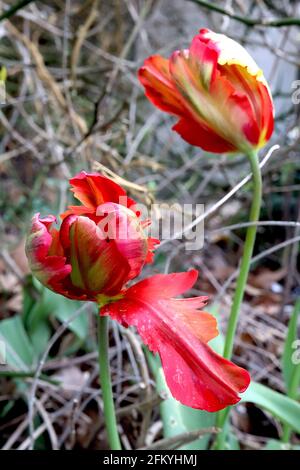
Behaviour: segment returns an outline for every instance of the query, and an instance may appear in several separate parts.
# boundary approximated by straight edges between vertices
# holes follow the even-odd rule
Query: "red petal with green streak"
[[[201,73],[196,68],[194,64],[195,60],[192,56],[187,56],[181,51],[175,51],[170,58],[170,71],[177,88],[180,93],[185,96],[185,105],[195,123],[199,123],[199,131],[200,137],[203,128],[210,129],[219,136],[219,139],[236,150],[243,148],[245,149],[250,148],[249,143],[256,145],[259,139],[259,130],[255,118],[254,112],[248,97],[244,94],[238,92],[229,81],[216,70],[213,74],[215,78],[207,83],[204,82],[209,75],[206,69],[210,70],[211,63],[205,64],[199,64],[199,69],[203,69]],[[216,151],[213,138],[209,139],[203,141],[206,150]],[[194,139],[199,139],[196,130],[196,125],[188,135],[195,134]],[[203,49],[208,46],[202,44]]]
[[[152,56],[145,61],[144,65],[139,71],[138,76],[146,91],[146,95],[152,103],[162,110],[176,115],[180,117],[178,123],[173,126],[173,129],[185,140],[192,145],[199,146],[205,150],[218,153],[236,150],[233,146],[206,125],[204,123],[200,123],[182,103],[184,99],[177,90],[169,70],[169,60],[159,56]],[[212,55],[211,60],[207,65],[207,72],[213,60],[216,62],[217,55],[214,51],[210,51]],[[193,46],[194,53],[199,52],[199,48],[195,40]],[[199,68],[199,64],[194,63],[195,68]],[[199,73],[195,70],[195,74],[199,77]],[[203,51],[207,49],[202,47]],[[205,51],[202,55],[205,56]],[[207,74],[206,79],[209,79]]]
[[[183,107],[181,103],[181,98],[172,81],[169,70],[169,60],[157,55],[148,58],[138,72],[138,77],[140,81],[145,88],[146,95],[151,102],[161,110],[180,116],[184,111]]]
[[[69,229],[70,246],[69,253],[72,270],[70,276],[73,286],[87,292],[90,297],[100,294],[114,295],[119,292],[128,279],[130,271],[130,266],[127,260],[120,252],[115,242],[107,239],[101,229],[91,220],[87,217],[82,216],[76,217],[70,216],[64,220],[63,225],[66,224]],[[68,218],[72,218],[70,224]]]
[[[107,305],[101,309],[100,314],[110,316],[126,326],[131,325],[135,326],[144,342],[152,352],[160,355],[167,383],[173,396],[184,405],[213,412],[220,410],[236,403],[240,400],[239,393],[243,392],[248,387],[250,379],[248,372],[220,356],[207,346],[206,342],[216,336],[217,332],[215,319],[208,313],[198,312],[200,308],[206,303],[207,298],[200,297],[191,299],[172,299],[172,295],[180,294],[193,285],[197,277],[196,270],[185,273],[166,275],[157,275],[136,284],[123,293],[123,299]]]
[[[211,84],[214,80],[216,76],[217,70],[217,62],[219,53],[217,49],[212,43],[206,45],[200,35],[198,35],[193,38],[191,45],[189,49],[189,59],[191,70],[191,79],[196,81],[196,82],[200,80],[203,87],[209,89]]]
[[[237,43],[228,38],[203,29],[193,40],[190,49],[190,55],[195,57],[196,62],[198,58],[200,70],[202,69],[202,75],[207,63],[212,63],[211,67],[213,71],[211,82],[217,88],[221,87],[226,88],[229,82],[233,90],[228,104],[232,109],[232,114],[236,116],[236,120],[241,123],[243,131],[248,141],[255,146],[263,146],[273,133],[274,117],[274,112],[272,98],[269,90],[265,82],[249,70],[255,67],[259,72],[259,69],[247,52]],[[218,64],[218,57],[220,53],[222,56],[225,51],[229,61],[223,65]],[[246,122],[237,108],[244,111],[249,118]],[[216,55],[216,61],[214,67],[211,53],[213,50]],[[215,92],[212,88],[210,93],[214,94]],[[233,63],[236,59],[240,63]],[[224,80],[228,83],[221,84]]]
[[[268,88],[263,81],[257,80],[257,78],[249,73],[241,65],[234,64],[230,65],[224,65],[219,67],[221,73],[235,88],[248,97],[255,114],[255,119],[259,129],[259,146],[264,145],[270,138],[272,134],[274,126],[274,108],[272,98]]]
[[[106,203],[99,206],[97,210],[97,216],[103,217],[98,226],[107,232],[107,236],[116,246],[121,255],[126,259],[130,267],[130,271],[128,275],[128,280],[133,279],[138,276],[142,268],[146,261],[150,249],[154,249],[150,242],[150,248],[149,243],[143,231],[142,225],[138,217],[129,209],[114,203]]]
[[[41,219],[38,213],[32,219],[31,230],[26,242],[26,252],[31,270],[36,277],[45,285],[51,289],[63,294],[64,292],[63,282],[69,274],[71,270],[71,266],[66,263],[66,258],[62,255],[63,251],[58,238],[58,231],[51,231],[51,226],[56,220],[54,216],[49,216]]]

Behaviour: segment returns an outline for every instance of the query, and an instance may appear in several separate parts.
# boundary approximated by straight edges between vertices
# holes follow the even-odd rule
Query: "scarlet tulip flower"
[[[229,152],[247,152],[261,148],[269,139],[273,131],[274,119],[274,112],[272,99],[270,91],[262,72],[252,58],[241,45],[224,35],[215,33],[207,29],[201,29],[198,35],[194,37],[189,49],[175,51],[169,59],[156,55],[149,57],[139,71],[138,76],[145,89],[146,95],[151,102],[160,109],[174,115],[180,119],[173,128],[186,141],[207,151],[218,153]]]
[[[197,279],[197,271],[164,275],[158,274],[128,287],[127,283],[138,276],[144,264],[152,261],[152,252],[157,241],[146,236],[143,229],[148,222],[141,221],[133,200],[127,198],[124,190],[114,182],[100,175],[83,172],[70,180],[73,192],[82,205],[72,206],[62,216],[63,221],[59,230],[52,227],[55,220],[54,215],[42,218],[37,214],[33,217],[31,229],[26,245],[26,251],[32,272],[44,285],[58,293],[73,299],[94,301],[99,304],[101,316],[109,315],[126,327],[131,325],[136,327],[142,339],[152,352],[160,354],[167,383],[173,396],[185,405],[209,411],[216,411],[240,401],[239,394],[247,388],[250,379],[248,372],[216,354],[207,344],[218,333],[214,316],[198,310],[207,304],[208,297],[176,299],[172,298],[191,288]]]
[[[100,301],[100,297],[117,295],[125,284],[139,274],[144,264],[152,261],[152,251],[158,240],[147,238],[143,231],[148,222],[141,222],[135,211],[135,202],[127,196],[125,191],[118,185],[106,177],[96,174],[88,174],[82,172],[70,180],[71,190],[82,205],[78,206],[71,206],[61,217],[63,221],[59,230],[51,227],[57,219],[52,215],[42,219],[38,213],[33,217],[31,231],[26,244],[27,255],[32,272],[40,281],[50,289],[72,299],[95,301]]]

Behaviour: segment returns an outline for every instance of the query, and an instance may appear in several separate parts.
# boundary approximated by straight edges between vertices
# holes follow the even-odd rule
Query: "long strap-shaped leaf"
[[[294,431],[300,432],[300,404],[294,400],[261,384],[252,381],[248,389],[242,396],[241,402],[251,402],[265,409],[282,422],[288,424]]]

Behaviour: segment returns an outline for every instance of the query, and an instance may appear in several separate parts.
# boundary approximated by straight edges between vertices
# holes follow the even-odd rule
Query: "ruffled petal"
[[[71,190],[74,194],[74,197],[80,201],[84,206],[70,206],[68,210],[60,216],[63,219],[71,214],[82,215],[88,215],[91,219],[96,211],[98,206],[106,202],[112,202],[134,209],[135,201],[128,197],[126,191],[120,186],[112,180],[104,176],[97,173],[87,173],[83,170],[77,175],[69,180],[72,187]]]
[[[51,215],[41,219],[39,214],[36,214],[33,218],[30,232],[26,242],[26,252],[31,270],[41,283],[45,285],[49,288],[60,292],[64,292],[64,288],[62,283],[71,271],[71,266],[66,263],[66,257],[64,257],[62,247],[59,240],[57,231],[51,231],[51,225],[56,221],[55,217]]]
[[[237,403],[240,399],[238,394],[244,391],[248,387],[250,379],[248,372],[216,354],[206,343],[217,334],[216,321],[210,314],[198,311],[206,303],[207,298],[182,299],[178,300],[170,298],[170,296],[184,291],[192,285],[197,275],[194,271],[186,273],[167,275],[157,275],[136,284],[123,293],[122,299],[107,305],[101,309],[100,314],[110,316],[126,326],[132,325],[136,327],[142,339],[151,351],[160,355],[167,383],[173,396],[184,405],[213,412],[220,410],[227,406]]]

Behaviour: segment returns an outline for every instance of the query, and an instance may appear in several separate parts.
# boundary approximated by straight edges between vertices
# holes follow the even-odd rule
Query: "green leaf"
[[[37,344],[38,331],[40,332],[46,342],[44,344],[41,337],[38,346],[44,350],[48,341],[47,336],[48,315],[54,315],[59,321],[63,322],[68,321],[70,317],[74,314],[76,310],[82,306],[81,302],[68,299],[47,289],[35,279],[33,279],[33,286],[38,297],[38,298],[33,306],[27,316],[26,324],[31,336],[34,338],[35,344]],[[88,315],[84,312],[71,322],[68,327],[80,340],[84,340],[87,336],[88,332]],[[26,304],[29,304],[28,298]]]
[[[289,426],[299,433],[300,431],[300,403],[288,397],[261,384],[252,381],[246,392],[242,394],[241,402],[251,402],[269,411],[273,416]]]
[[[288,331],[287,336],[285,341],[284,350],[282,361],[282,370],[287,392],[290,394],[290,390],[293,376],[296,368],[300,366],[299,364],[293,364],[292,358],[295,351],[295,348],[292,346],[297,338],[297,327],[298,317],[300,310],[300,299],[298,299],[295,305],[288,327]]]
[[[267,443],[264,448],[264,450],[300,450],[300,446],[298,445],[293,445],[286,443],[284,443],[278,440],[272,439],[270,439]]]
[[[47,321],[43,321],[38,324],[35,328],[31,329],[30,338],[33,347],[36,354],[39,356],[45,351],[46,347],[51,335],[51,330],[49,325]]]
[[[156,381],[156,387],[159,394],[166,397],[160,406],[160,412],[163,423],[164,437],[167,438],[192,431],[213,426],[215,422],[215,413],[209,413],[205,411],[198,410],[182,405],[172,397],[165,380],[163,370],[161,366],[159,358],[156,355],[155,357],[147,350],[147,358]],[[206,434],[193,442],[180,447],[181,450],[207,450],[210,437],[210,434]]]
[[[22,320],[20,316],[16,316],[0,321],[0,339],[5,342],[6,356],[6,363],[11,366],[17,369],[25,370],[34,363],[34,351],[24,327]]]
[[[53,294],[56,298],[55,304],[55,308],[52,313],[58,319],[62,322],[68,321],[71,316],[82,306],[82,303],[70,300],[61,296],[59,296],[53,293]],[[68,326],[69,329],[78,336],[79,339],[83,340],[87,337],[88,331],[88,324],[89,318],[87,312],[83,310],[83,313],[77,316]],[[52,292],[49,291],[51,295]]]

